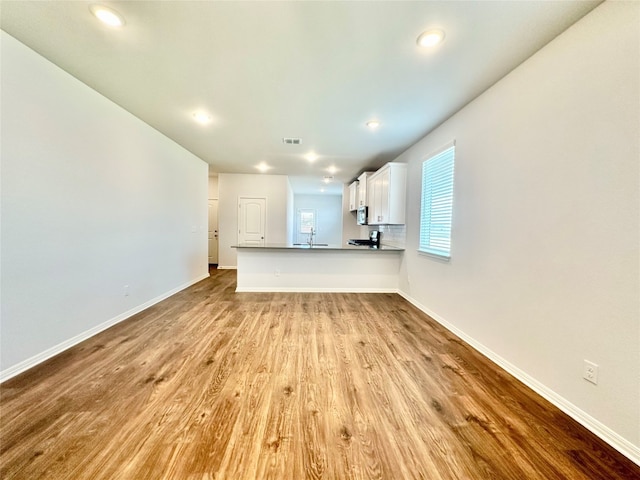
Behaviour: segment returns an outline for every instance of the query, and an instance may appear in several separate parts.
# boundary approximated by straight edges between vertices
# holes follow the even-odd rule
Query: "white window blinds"
[[[451,144],[439,153],[432,156],[423,162],[422,175],[422,187],[420,229],[419,251],[425,253],[450,259],[454,173],[455,144]]]

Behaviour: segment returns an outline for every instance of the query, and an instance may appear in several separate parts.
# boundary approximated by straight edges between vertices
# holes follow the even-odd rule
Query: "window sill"
[[[418,254],[419,255],[428,257],[439,260],[443,262],[448,263],[451,259],[450,255],[443,255],[435,253],[423,251],[421,250],[417,250]]]

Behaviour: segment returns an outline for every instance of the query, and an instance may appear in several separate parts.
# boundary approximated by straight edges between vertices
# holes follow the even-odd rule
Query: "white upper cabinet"
[[[358,199],[356,208],[370,205],[370,201],[368,193],[368,180],[375,172],[363,172],[358,178],[358,194],[357,199]]]
[[[367,186],[369,202],[369,210],[368,221],[369,225],[376,225],[393,224],[400,225],[405,223],[406,193],[406,179],[407,165],[403,163],[396,163],[392,162],[387,164],[369,177]]]
[[[359,182],[357,181],[353,181],[349,186],[349,211],[353,211],[357,210],[358,206],[358,186]]]

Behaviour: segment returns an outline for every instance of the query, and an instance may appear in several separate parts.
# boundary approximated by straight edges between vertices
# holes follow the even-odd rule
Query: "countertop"
[[[346,245],[316,245],[310,246],[307,244],[283,244],[266,244],[262,246],[242,244],[232,246],[232,248],[245,249],[259,249],[263,250],[267,249],[284,250],[304,250],[325,251],[329,250],[364,251],[372,252],[389,251],[404,251],[404,248],[386,245],[382,245],[379,247]]]

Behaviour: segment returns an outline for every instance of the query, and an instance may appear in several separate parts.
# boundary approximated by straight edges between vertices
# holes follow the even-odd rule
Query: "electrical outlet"
[[[583,378],[588,381],[592,383],[597,385],[598,381],[598,365],[595,364],[585,359],[583,367]]]
[[[124,296],[129,296],[129,285],[124,285],[123,289],[124,291]]]
[[[276,277],[279,277],[281,273],[281,270],[279,269],[275,269],[275,272],[274,273]]]

